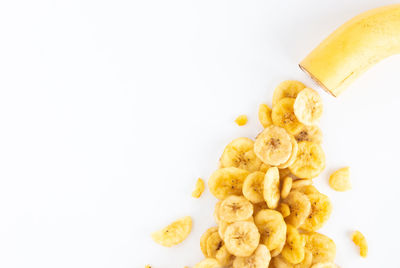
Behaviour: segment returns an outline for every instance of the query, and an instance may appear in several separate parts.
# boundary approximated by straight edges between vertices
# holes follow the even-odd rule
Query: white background
[[[8,268],[19,267],[61,268],[142,267],[149,262],[156,268],[192,266],[202,258],[199,243],[200,234],[213,225],[212,212],[216,200],[207,190],[198,201],[190,197],[197,177],[207,178],[217,167],[217,161],[224,147],[231,140],[239,136],[254,137],[262,129],[257,120],[258,105],[263,102],[270,104],[274,87],[284,79],[298,79],[311,86],[310,81],[297,67],[298,62],[329,33],[345,21],[364,10],[399,1],[366,0],[258,1],[218,0],[98,1],[80,0],[58,1],[28,1],[6,0],[0,2],[0,267]],[[324,99],[325,111],[322,125],[327,163],[326,171],[315,181],[319,188],[332,199],[334,210],[330,220],[321,231],[335,239],[337,246],[337,263],[342,267],[400,267],[399,253],[400,221],[398,210],[400,189],[399,154],[400,56],[395,56],[377,65],[355,83],[337,100],[320,91]],[[184,215],[191,215],[194,220],[193,231],[185,242],[174,248],[162,248],[150,239],[151,232]],[[348,164],[352,169],[353,191],[338,194],[327,187],[327,177],[334,170]],[[360,229],[369,240],[370,252],[368,259],[361,259],[349,236],[353,229]],[[249,124],[239,128],[233,121],[238,114],[248,114]]]

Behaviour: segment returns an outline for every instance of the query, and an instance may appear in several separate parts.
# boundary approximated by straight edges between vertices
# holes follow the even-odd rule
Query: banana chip
[[[276,257],[276,256],[280,255],[285,245],[286,241],[286,235],[284,241],[283,239],[280,245],[276,248],[271,251],[270,252],[272,257]]]
[[[332,173],[329,179],[329,185],[330,185],[332,189],[343,192],[351,189],[352,188],[350,180],[350,168],[348,167],[344,167]]]
[[[306,178],[311,179],[316,177],[324,170],[325,166],[325,156],[324,152],[319,144],[307,141],[303,141],[298,144],[298,151],[297,158],[293,164],[289,168],[292,173],[299,178]]]
[[[323,263],[319,263],[315,264],[310,268],[338,268],[338,266],[333,263],[329,262],[325,262]]]
[[[313,256],[313,264],[327,262],[333,262],[335,258],[336,252],[336,246],[332,239],[322,234],[314,232],[307,235],[307,238],[305,247],[309,250],[310,250]]]
[[[312,180],[306,179],[300,179],[293,181],[292,186],[292,190],[296,190],[305,186],[313,185],[312,184]]]
[[[177,220],[166,227],[158,231],[152,233],[151,238],[157,243],[163,246],[167,247],[171,247],[180,243],[185,240],[191,231],[192,225],[192,220],[190,216],[186,216]]]
[[[304,186],[300,186],[302,187],[295,188],[295,191],[301,192],[302,193],[306,195],[307,195],[315,193],[319,194],[320,192],[312,185],[306,185]]]
[[[314,125],[319,122],[323,112],[323,107],[322,100],[319,94],[315,90],[308,88],[306,88],[299,92],[295,100],[294,105],[294,112],[298,120],[305,125]]]
[[[289,262],[293,264],[297,264],[303,261],[305,256],[305,252],[303,242],[301,236],[296,228],[289,224],[288,223],[287,228],[286,243],[282,251],[281,255]]]
[[[304,222],[300,227],[302,229],[310,232],[315,231],[321,228],[326,222],[329,218],[331,214],[332,210],[332,206],[330,200],[326,195],[319,193],[314,193],[312,194],[308,194],[307,196],[310,201],[311,205],[311,212],[308,216]]]
[[[226,168],[222,168],[215,171],[211,176],[208,182],[209,189],[212,194],[218,199],[224,199],[230,195],[240,195],[242,192],[242,188],[244,180],[248,176],[249,172],[245,170],[234,167],[228,167]]]
[[[285,218],[289,216],[291,212],[290,211],[290,207],[285,203],[280,203],[278,206],[277,210],[282,214],[283,218]]]
[[[234,260],[233,264],[233,268],[268,268],[270,263],[271,257],[270,253],[268,249],[265,245],[260,244],[252,255],[248,257],[238,257]]]
[[[311,126],[307,126],[303,125],[297,132],[293,134],[297,142],[307,141],[316,143],[321,144],[322,142],[323,135],[321,129],[317,126],[315,125]]]
[[[224,238],[224,234],[227,228],[231,223],[230,222],[226,222],[221,220],[221,222],[219,224],[218,228],[218,232],[221,238]],[[245,221],[254,223],[254,221],[253,217],[251,217],[245,220]]]
[[[260,235],[256,226],[254,223],[245,221],[240,222],[236,222],[229,225],[226,229],[224,236],[224,240],[226,247],[230,253],[238,257],[247,257],[251,255],[256,249],[259,243]]]
[[[271,114],[272,110],[271,109],[268,105],[264,104],[262,104],[259,106],[258,117],[260,122],[264,128],[268,127],[268,126],[272,125],[272,121]]]
[[[219,207],[219,214],[218,214],[220,218],[221,219],[226,222],[230,222],[243,221],[251,217],[253,213],[253,205],[245,198],[246,197],[233,195],[228,197],[224,200],[223,201]]]
[[[205,257],[208,257],[207,248],[207,241],[210,236],[218,232],[218,227],[212,227],[208,229],[207,229],[205,233],[204,232],[200,239],[200,247],[202,252]]]
[[[265,173],[258,171],[257,171],[248,175],[245,180],[243,184],[243,188],[242,191],[244,196],[250,201],[255,204],[260,203],[264,201],[263,192],[263,185],[264,181]]]
[[[236,167],[242,169],[248,170],[250,172],[258,171],[263,163],[260,159],[259,160],[254,152],[254,143],[250,138],[241,137],[243,138],[238,138],[232,141],[226,146],[222,155],[220,159],[220,168],[231,167]]]
[[[195,189],[192,193],[192,197],[197,198],[199,198],[202,194],[205,188],[205,184],[203,180],[200,178],[199,177],[196,183]]]
[[[274,107],[278,102],[278,101],[284,98],[296,98],[299,92],[303,90],[306,86],[302,83],[298,81],[292,80],[288,80],[280,83],[275,89],[273,94],[273,98],[272,102]]]
[[[290,215],[285,218],[286,222],[297,228],[305,222],[311,211],[311,204],[309,198],[304,194],[297,191],[291,191],[287,198],[282,201],[287,204],[289,206],[290,210]]]
[[[282,182],[281,197],[283,199],[285,199],[289,194],[291,190],[293,181],[291,177],[285,177]]]
[[[274,209],[277,207],[280,197],[280,186],[279,171],[277,167],[271,167],[267,172],[265,175],[263,189],[263,193],[264,199],[266,202],[269,208]]]
[[[286,238],[286,225],[282,216],[279,212],[269,209],[265,209],[258,212],[254,217],[254,221],[260,233],[261,237],[260,243],[266,245],[269,250],[273,250],[277,248],[283,244]]]
[[[294,265],[294,268],[310,268],[312,264],[313,257],[311,251],[305,248],[304,252],[305,252],[304,258],[302,262],[299,263]]]
[[[235,122],[238,124],[236,125],[242,126],[246,124],[248,120],[246,115],[239,115],[235,120]]]
[[[200,263],[196,264],[193,268],[222,268],[222,267],[218,262],[216,259],[212,258],[207,258],[203,260]]]
[[[285,98],[283,99],[282,99],[274,106],[273,107],[271,115],[272,120],[274,125],[284,128],[291,134],[293,134],[297,133],[301,130],[303,125],[302,124],[297,118],[294,112],[294,107],[295,99],[291,98]]]
[[[257,157],[261,159],[265,163],[272,166],[276,166],[284,163],[289,160],[292,152],[292,142],[289,134],[284,129],[277,126],[271,125],[258,135],[255,142],[254,147],[254,151]]]
[[[352,241],[353,241],[355,245],[359,246],[360,252],[360,256],[364,258],[366,258],[368,253],[368,245],[366,240],[364,236],[361,232],[357,231],[355,231],[352,235]]]
[[[289,263],[282,255],[278,255],[278,256],[272,258],[271,262],[272,266],[271,268],[292,268],[294,267],[293,264]]]
[[[293,136],[289,136],[291,137],[292,149],[291,155],[289,159],[284,163],[278,166],[278,168],[282,169],[287,168],[292,165],[297,158],[298,149],[298,145],[297,142]]]
[[[210,257],[215,258],[217,254],[217,252],[221,249],[224,244],[223,240],[221,238],[218,233],[219,232],[213,232],[208,238],[206,242],[206,245],[207,257]]]

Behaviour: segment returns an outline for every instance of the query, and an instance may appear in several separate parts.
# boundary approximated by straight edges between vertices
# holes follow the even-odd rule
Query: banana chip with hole
[[[265,175],[263,189],[263,193],[264,199],[266,202],[269,208],[274,209],[276,208],[280,199],[280,186],[279,171],[277,167],[271,167],[266,173]]]
[[[171,247],[180,243],[184,241],[190,233],[192,228],[192,220],[190,216],[186,216],[175,221],[169,225],[162,229],[152,233],[151,236],[154,241],[159,244],[166,247]]]
[[[219,207],[219,211],[218,216],[219,214],[220,219],[226,222],[230,222],[243,221],[251,217],[253,213],[253,205],[243,196],[232,195],[224,199]]]
[[[325,169],[325,156],[324,152],[322,148],[319,144],[306,141],[298,143],[298,150],[297,157],[293,164],[289,168],[290,170],[296,177],[306,179],[304,178],[311,179],[316,177]]]
[[[228,167],[226,168],[222,168],[215,171],[211,176],[208,182],[208,186],[211,193],[218,199],[224,199],[230,195],[240,195],[242,192],[242,188],[244,180],[248,176],[249,172],[246,170],[234,167]]]
[[[322,115],[323,111],[323,107],[322,100],[319,94],[314,90],[309,88],[305,88],[300,92],[299,92],[295,100],[294,105],[294,112],[298,120],[305,125],[314,125],[318,123]]]
[[[265,173],[258,171],[257,171],[248,175],[244,181],[242,191],[244,196],[250,201],[254,204],[263,202],[264,201],[263,192],[263,185],[264,181]]]
[[[286,225],[284,220],[281,214],[274,210],[269,209],[265,209],[258,212],[254,217],[254,221],[260,233],[261,237],[260,242],[265,245],[266,245],[269,250],[273,250],[277,248],[283,244],[286,238]]]
[[[303,89],[307,87],[302,83],[298,81],[292,80],[288,80],[281,82],[275,89],[273,94],[273,98],[272,102],[274,107],[278,102],[278,101],[284,98],[296,98],[299,92],[303,90]]]
[[[247,257],[251,255],[256,249],[259,244],[260,236],[259,232],[255,224],[251,222],[245,221],[236,222],[229,225],[224,233],[224,240],[226,247],[230,253],[238,257]]]

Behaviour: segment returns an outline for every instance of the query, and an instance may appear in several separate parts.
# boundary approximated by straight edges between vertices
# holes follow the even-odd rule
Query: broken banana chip
[[[272,125],[272,121],[271,114],[272,110],[271,109],[268,105],[264,104],[262,104],[259,106],[258,117],[260,122],[264,128],[268,127],[268,126]]]
[[[157,243],[163,246],[167,247],[171,247],[180,243],[185,240],[191,231],[192,225],[192,220],[190,216],[186,216],[177,220],[166,227],[158,231],[152,233],[151,238]]]
[[[263,185],[264,181],[265,173],[258,171],[257,171],[248,175],[245,180],[243,186],[242,191],[244,196],[250,201],[255,204],[260,203],[264,201],[263,194]]]
[[[245,221],[236,222],[229,225],[226,229],[224,236],[224,241],[227,248],[230,253],[238,257],[247,257],[251,255],[256,249],[259,244],[260,236],[259,232],[255,224],[251,222]]]
[[[285,242],[286,236],[286,225],[284,220],[281,214],[274,210],[269,209],[265,209],[258,212],[254,217],[254,221],[258,229],[261,236],[260,243],[266,245],[269,250],[273,250],[280,247]]]
[[[333,262],[335,258],[336,254],[336,246],[332,239],[324,235],[319,233],[314,232],[307,235],[306,243],[305,248],[306,246],[306,249],[310,250],[313,256],[313,264],[320,263],[329,262]]]
[[[200,178],[198,178],[198,181],[197,179],[195,189],[192,193],[192,197],[197,198],[199,198],[202,194],[205,188],[205,184],[203,180]]]
[[[235,122],[238,124],[236,125],[242,126],[246,124],[248,120],[246,115],[239,115],[235,120]]]
[[[322,100],[319,94],[315,90],[308,88],[306,88],[299,92],[295,100],[294,105],[294,112],[298,120],[305,125],[314,125],[318,123],[322,115],[323,111],[323,107]]]
[[[299,143],[298,144],[299,148],[298,149],[297,157],[293,164],[289,168],[290,170],[296,177],[304,179],[311,179],[316,177],[324,170],[325,166],[325,156],[324,152],[322,148],[319,144],[311,142],[304,141]]]
[[[249,172],[245,170],[234,167],[228,167],[226,168],[222,168],[215,171],[211,176],[208,182],[209,189],[212,194],[218,199],[224,199],[230,195],[240,195],[242,192],[242,188],[244,180],[248,176]]]
[[[251,217],[253,213],[253,205],[245,197],[241,196],[232,195],[223,200],[219,208],[219,216],[223,221],[228,222],[232,222],[243,221]]]
[[[274,106],[273,107],[271,115],[272,120],[274,125],[284,128],[291,134],[294,134],[298,132],[302,129],[303,124],[299,121],[294,112],[294,107],[295,99],[291,98],[286,98],[282,99]]]
[[[348,167],[344,167],[332,173],[329,179],[329,184],[332,189],[342,192],[350,190],[352,188],[350,180],[350,168]]]
[[[278,203],[280,199],[280,186],[279,171],[277,167],[271,167],[267,172],[265,175],[263,189],[263,193],[264,199],[266,202],[269,208],[274,209],[278,206]]]
[[[360,250],[360,256],[364,258],[366,258],[368,253],[368,245],[366,240],[363,234],[359,231],[355,231],[352,235],[352,240],[354,243],[354,244],[358,246]]]
[[[298,81],[292,80],[288,80],[281,82],[275,89],[273,94],[273,98],[272,102],[274,107],[278,102],[278,101],[284,98],[296,98],[299,92],[303,90],[306,86],[302,83]]]
[[[311,205],[311,212],[300,227],[302,229],[310,232],[315,231],[319,229],[326,223],[330,216],[332,211],[332,207],[331,203],[329,199],[326,195],[319,193],[314,193],[312,194],[308,194],[307,196],[310,201]]]
[[[266,246],[261,244],[260,244],[252,255],[248,257],[236,257],[233,263],[233,268],[268,268],[271,258],[270,252]]]
[[[291,177],[285,177],[282,181],[281,198],[284,199],[288,196],[291,190],[293,181]]]
[[[285,203],[280,203],[278,206],[277,210],[282,214],[283,218],[285,218],[289,216],[290,214],[290,210],[289,206]]]

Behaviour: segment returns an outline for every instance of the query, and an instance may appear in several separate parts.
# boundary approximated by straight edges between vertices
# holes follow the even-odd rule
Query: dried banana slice
[[[238,124],[236,125],[242,126],[246,124],[248,120],[246,115],[239,115],[235,120],[235,122]]]
[[[185,240],[191,231],[192,225],[192,220],[190,216],[186,216],[175,221],[169,225],[162,229],[152,233],[151,236],[154,241],[159,244],[166,247],[171,247],[180,243]]]
[[[216,204],[214,208],[214,211],[213,216],[217,224],[218,224],[222,221],[219,215],[219,208],[223,200],[219,200]]]
[[[300,122],[297,118],[294,112],[294,107],[295,99],[291,98],[285,98],[283,99],[282,99],[274,106],[273,107],[271,115],[272,120],[274,125],[284,128],[291,134],[295,134],[295,133],[299,132],[303,125]]]
[[[218,262],[216,259],[212,258],[207,258],[203,260],[200,263],[196,264],[193,268],[222,268],[222,267]]]
[[[289,168],[292,173],[299,178],[304,178],[311,179],[316,177],[324,170],[325,166],[325,156],[324,152],[322,148],[319,144],[306,141],[298,143],[298,151],[297,158],[293,164]]]
[[[366,258],[368,253],[368,245],[366,240],[364,236],[361,232],[357,231],[355,231],[352,235],[352,241],[353,241],[355,245],[359,246],[360,252],[360,256],[364,258]]]
[[[208,238],[206,243],[206,247],[207,255],[206,257],[210,257],[215,258],[218,252],[224,244],[223,240],[221,238],[218,233],[219,232],[213,232]]]
[[[286,222],[297,228],[305,222],[311,211],[311,204],[309,198],[304,194],[297,191],[291,191],[287,198],[282,201],[287,204],[289,206],[290,210],[290,214],[289,216],[285,218]]]
[[[272,267],[273,268],[292,268],[294,267],[293,264],[289,263],[282,255],[278,255],[278,256],[273,257],[271,261]]]
[[[323,263],[319,263],[315,264],[310,268],[337,268],[339,267],[335,264],[331,262],[325,262]]]
[[[269,250],[273,250],[277,248],[283,244],[286,238],[286,225],[284,220],[281,214],[274,210],[269,209],[265,209],[258,212],[254,217],[254,221],[260,233],[261,237],[260,243],[266,245]]]
[[[296,228],[289,224],[287,226],[286,243],[281,253],[282,256],[289,262],[293,264],[297,264],[303,261],[305,256],[305,252],[303,242],[303,240],[301,236]]]
[[[298,81],[292,80],[288,80],[280,83],[275,89],[273,95],[273,101],[272,99],[273,106],[277,104],[279,100],[283,99],[284,98],[296,98],[299,92],[305,88],[306,86],[302,83]]]
[[[308,88],[306,88],[299,92],[295,100],[294,105],[294,112],[298,120],[305,125],[314,125],[318,123],[322,115],[323,111],[323,107],[322,100],[319,94],[315,90]]]
[[[244,196],[250,201],[255,204],[259,203],[264,201],[263,194],[263,185],[265,174],[265,173],[258,171],[257,171],[248,175],[245,180],[243,184],[243,188],[242,191]]]
[[[263,189],[263,193],[264,199],[266,202],[269,208],[274,209],[277,207],[280,197],[280,186],[279,171],[277,167],[271,167],[266,173],[265,175]]]
[[[284,240],[282,240],[282,243],[275,249],[274,249],[270,252],[272,257],[276,257],[276,256],[280,255],[285,245],[286,241],[286,235]]]
[[[295,192],[296,191],[300,192],[306,195],[313,194],[311,193],[315,193],[319,194],[320,192],[312,185],[306,185],[301,187],[295,188]],[[294,192],[294,189],[293,190]]]
[[[292,150],[292,145],[290,136],[284,129],[277,126],[271,125],[258,135],[255,142],[254,147],[254,151],[258,158],[259,158],[265,163],[272,166],[276,166],[286,162],[290,158]]]
[[[246,221],[242,221],[240,222],[236,222],[229,225],[226,229],[224,236],[224,240],[226,247],[230,253],[238,257],[247,257],[251,255],[256,249],[259,243],[260,237],[259,231],[254,223]]]
[[[292,148],[292,152],[290,158],[284,163],[278,166],[278,168],[282,169],[287,168],[293,164],[297,157],[298,150],[298,146],[297,142],[293,136],[289,136],[291,137]]]
[[[233,264],[233,268],[268,268],[270,263],[271,257],[270,253],[268,249],[265,245],[260,244],[252,255],[248,257],[238,257],[234,260]]]
[[[283,199],[287,198],[291,190],[293,181],[291,177],[285,177],[282,182],[281,197]]]
[[[208,182],[208,186],[210,191],[215,197],[219,199],[223,199],[230,195],[240,195],[242,192],[242,186],[245,179],[248,176],[249,172],[245,170],[234,167],[228,167],[226,168],[222,168],[215,171],[211,176]]]
[[[250,172],[258,171],[262,164],[262,160],[258,159],[254,151],[254,142],[248,138],[242,137],[236,139],[232,141],[226,146],[222,155],[220,159],[220,168],[231,167],[235,167],[247,170]]]
[[[222,221],[221,219],[221,223],[220,221],[218,228],[218,232],[221,238],[224,238],[224,234],[227,228],[231,223],[230,222]],[[254,223],[254,221],[253,217],[251,217],[245,220],[246,221]]]
[[[241,196],[232,195],[228,197],[221,203],[221,204],[219,208],[219,216],[222,220],[226,222],[230,222],[243,221],[251,217],[253,213],[253,206],[245,197]]]
[[[283,218],[285,218],[289,216],[291,212],[290,211],[290,207],[285,203],[280,203],[278,206],[277,211],[278,211],[282,214]]]
[[[309,250],[310,250],[313,256],[313,264],[325,262],[333,262],[335,258],[336,254],[336,246],[333,240],[328,237],[324,235],[319,233],[314,232],[307,235],[306,243],[305,247]]]
[[[297,132],[293,134],[297,142],[307,141],[314,142],[320,144],[322,143],[323,135],[321,129],[317,126],[316,125],[310,126],[303,125]]]
[[[311,205],[311,212],[308,216],[304,222],[300,227],[302,229],[310,232],[315,231],[321,228],[326,222],[329,218],[331,214],[332,210],[332,206],[330,200],[326,195],[319,193],[314,193],[312,194],[308,194],[307,196],[310,201]]]
[[[209,256],[208,255],[207,250],[207,241],[209,237],[213,234],[218,232],[218,227],[212,227],[208,229],[204,232],[200,239],[200,246],[201,250],[205,257]]]
[[[305,252],[304,258],[303,261],[298,264],[296,264],[295,263],[294,268],[310,268],[312,264],[313,257],[311,251],[305,248],[304,252]]]
[[[352,188],[350,180],[350,168],[348,167],[344,167],[332,173],[329,179],[329,184],[332,189],[343,192],[351,189]]]
[[[264,128],[268,127],[268,126],[272,125],[272,121],[271,114],[272,110],[271,109],[268,105],[264,104],[262,104],[259,106],[258,117],[260,122]]]
[[[196,181],[195,189],[192,193],[192,197],[197,198],[199,198],[202,194],[205,188],[205,184],[203,180],[201,178],[197,178],[199,179]]]
[[[231,266],[235,258],[235,256],[231,255],[227,249],[225,245],[223,245],[217,252],[215,258],[223,267]]]
[[[296,190],[303,187],[307,186],[312,185],[313,181],[308,179],[300,179],[293,181],[292,186],[292,190]]]

